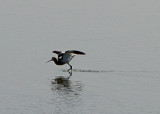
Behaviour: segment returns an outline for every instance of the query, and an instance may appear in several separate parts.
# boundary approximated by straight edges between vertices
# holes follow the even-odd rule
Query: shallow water
[[[0,113],[5,114],[91,114],[89,113],[98,114],[160,114],[160,94],[159,90],[160,84],[160,58],[160,40],[159,29],[160,31],[159,1],[154,0],[150,1],[136,0],[129,1],[125,0],[119,1],[86,1],[82,0],[74,1],[37,1],[22,1],[16,0],[13,2],[6,0],[2,2],[0,9],[0,22],[1,26],[0,35],[0,49],[1,53],[0,66],[1,71],[0,80]],[[83,56],[76,56],[70,63],[73,67],[72,73],[68,72],[69,65],[57,66],[52,62],[44,63],[56,55],[51,52],[54,50],[68,50],[73,49],[82,51],[87,54]]]

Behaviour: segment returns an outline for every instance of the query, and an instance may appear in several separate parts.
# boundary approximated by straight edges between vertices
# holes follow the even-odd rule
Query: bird
[[[74,50],[68,50],[64,52],[62,51],[54,51],[52,52],[58,55],[58,58],[54,57],[53,57],[48,61],[47,62],[47,63],[51,61],[55,61],[53,62],[57,65],[61,65],[68,64],[70,67],[71,68],[67,71],[72,70],[72,65],[69,64],[69,63],[73,58],[74,57],[76,56],[74,55],[85,55],[85,53],[80,51]]]

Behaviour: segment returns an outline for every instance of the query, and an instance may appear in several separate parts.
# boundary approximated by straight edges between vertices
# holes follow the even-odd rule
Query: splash
[[[91,70],[79,69],[72,69],[72,72],[92,72],[96,73],[109,72],[115,72],[113,71],[101,70]],[[63,69],[62,71],[64,72],[68,72],[68,70]]]

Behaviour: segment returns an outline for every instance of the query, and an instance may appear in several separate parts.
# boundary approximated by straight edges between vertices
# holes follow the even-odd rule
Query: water
[[[91,114],[89,113],[98,114],[160,114],[160,94],[159,90],[160,84],[160,58],[160,37],[159,32],[160,28],[159,1],[155,0],[150,1],[136,0],[129,1],[125,0],[119,1],[86,1],[82,0],[74,1],[57,1],[53,0],[41,1],[43,0],[30,1],[16,0],[13,2],[6,0],[1,3],[0,10],[0,50],[1,54],[0,65],[1,72],[0,79],[0,113],[7,114]],[[68,50],[75,49],[85,52],[86,56],[76,56],[71,62],[73,69],[72,75],[67,70],[69,65],[57,66],[52,62],[44,63],[56,54],[51,53],[54,50]]]

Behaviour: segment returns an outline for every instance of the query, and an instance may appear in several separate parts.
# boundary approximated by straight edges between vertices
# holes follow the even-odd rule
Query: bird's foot
[[[68,72],[72,72],[72,69],[68,69]]]
[[[72,69],[68,69],[68,73],[71,75],[68,77],[72,76]]]

